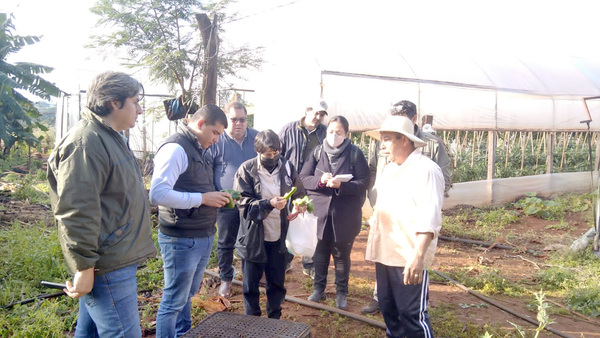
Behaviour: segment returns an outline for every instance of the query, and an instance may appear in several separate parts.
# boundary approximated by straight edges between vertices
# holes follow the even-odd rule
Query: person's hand
[[[414,255],[414,257],[408,261],[404,269],[404,276],[403,281],[405,285],[416,285],[422,283],[423,279],[424,272],[423,259],[418,255]]]
[[[333,178],[334,179],[330,179],[327,183],[326,186],[330,188],[339,189],[341,185],[341,181],[339,179]]]
[[[294,211],[297,211],[299,213],[303,213],[307,211],[307,207],[309,207],[306,205],[294,205]]]
[[[229,201],[231,197],[231,195],[225,192],[215,191],[216,192],[212,192],[202,193],[202,205],[207,205],[207,206],[219,208],[225,206]]]
[[[330,173],[323,173],[320,182],[323,184],[327,184],[328,181],[333,178],[332,174]]]
[[[87,294],[92,290],[94,282],[94,268],[90,268],[85,270],[76,272],[73,279],[73,285],[70,281],[66,281],[66,288],[62,290],[69,296],[75,299],[77,299]]]
[[[276,209],[281,210],[284,208],[287,203],[287,200],[280,196],[276,196],[278,197],[273,197],[270,201],[271,206]]]

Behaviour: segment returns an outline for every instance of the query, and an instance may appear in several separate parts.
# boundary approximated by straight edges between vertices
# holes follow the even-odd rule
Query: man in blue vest
[[[237,170],[242,163],[257,156],[254,146],[254,140],[259,131],[248,127],[246,106],[239,102],[230,102],[225,109],[228,120],[228,126],[223,134],[219,137],[219,141],[211,146],[211,151],[214,158],[214,177],[216,190],[232,189],[234,176]],[[217,214],[218,238],[217,252],[221,283],[218,294],[228,299],[231,295],[231,287],[235,272],[233,265],[233,254],[240,221],[238,207],[234,206],[233,208],[219,208]]]
[[[212,248],[216,227],[217,209],[228,203],[231,196],[227,193],[216,191],[213,176],[213,160],[208,149],[212,144],[216,143],[228,124],[226,115],[218,106],[209,104],[204,106],[192,115],[187,124],[180,124],[176,133],[166,139],[157,151],[154,161],[154,169],[150,191],[150,202],[159,205],[159,226],[158,241],[163,260],[164,276],[163,294],[156,320],[156,337],[173,337],[182,335],[191,328],[191,298],[199,289]]]

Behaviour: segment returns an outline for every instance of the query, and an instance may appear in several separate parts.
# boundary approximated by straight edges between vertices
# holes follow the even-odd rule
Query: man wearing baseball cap
[[[365,259],[376,263],[376,273],[379,303],[387,328],[387,336],[392,337],[418,336],[433,337],[433,332],[427,311],[429,277],[427,269],[432,263],[437,245],[437,238],[441,229],[441,214],[444,191],[444,178],[440,167],[418,149],[427,143],[414,135],[414,123],[404,116],[388,116],[379,130],[381,138],[381,151],[388,153],[389,162],[377,178],[376,185],[378,197],[368,240]]]
[[[303,117],[298,121],[294,121],[287,124],[283,127],[279,134],[281,142],[281,156],[291,162],[299,173],[300,172],[305,160],[313,151],[316,146],[322,144],[325,138],[327,127],[323,124],[327,111],[327,103],[322,100],[317,100],[313,104],[306,107]],[[303,257],[302,261],[304,274],[314,279],[314,266],[312,261],[312,257]],[[294,256],[288,253],[286,271],[291,270],[291,262]]]

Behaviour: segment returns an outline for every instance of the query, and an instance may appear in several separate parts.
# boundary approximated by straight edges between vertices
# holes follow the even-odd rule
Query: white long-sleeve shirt
[[[188,157],[183,147],[176,143],[167,143],[161,147],[154,157],[154,168],[149,195],[150,203],[178,209],[188,209],[198,207],[202,204],[202,193],[183,192],[172,190],[180,175],[184,173],[188,167]]]
[[[403,267],[414,256],[418,233],[433,233],[433,239],[426,251],[424,258],[424,266],[429,267],[433,261],[439,233],[441,229],[442,218],[441,214],[444,190],[444,177],[439,166],[416,149],[401,166],[393,162],[386,165],[376,182],[378,195],[374,218],[374,224],[371,224],[367,246],[365,259],[390,266]]]

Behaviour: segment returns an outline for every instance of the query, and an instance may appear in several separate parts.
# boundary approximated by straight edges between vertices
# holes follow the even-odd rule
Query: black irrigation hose
[[[329,306],[319,303],[313,302],[295,297],[286,295],[285,300],[299,304],[317,309],[339,314],[371,325],[379,328],[386,329],[385,323],[365,316],[360,315],[333,307]],[[205,274],[210,275],[208,276],[219,278],[219,274],[211,271],[205,270]],[[239,286],[242,286],[242,282],[233,279],[232,283]]]
[[[536,321],[521,315],[502,305],[474,291],[470,289],[456,281],[444,274],[438,271],[431,269],[430,271],[434,272],[445,279],[451,282],[457,286],[461,289],[478,298],[496,307],[529,323],[539,327],[540,323]],[[572,337],[560,331],[551,328],[546,326],[544,329],[557,335],[561,337],[572,338]]]
[[[66,294],[65,293],[64,291],[63,291],[51,294],[45,294],[37,296],[33,298],[28,299],[3,306],[2,305],[2,309],[10,309],[16,305],[22,305],[31,303],[39,299],[44,299],[55,298]]]
[[[439,236],[439,239],[449,241],[457,242],[461,242],[469,244],[477,245],[481,246],[497,248],[511,250],[523,250],[517,247],[516,247],[499,244],[491,243],[475,240],[466,239],[454,238],[443,236]],[[538,256],[540,255],[540,253],[536,251],[528,249],[524,251],[533,255]]]

